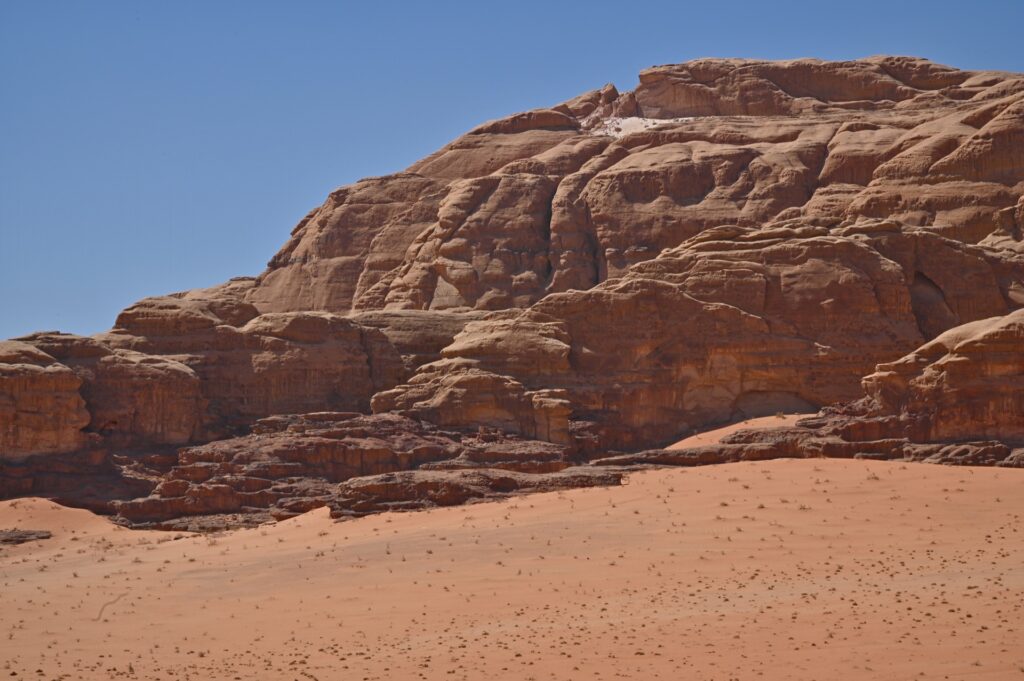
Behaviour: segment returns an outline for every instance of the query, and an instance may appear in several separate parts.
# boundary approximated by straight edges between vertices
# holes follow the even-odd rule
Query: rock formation
[[[87,439],[81,429],[89,423],[90,417],[79,391],[82,381],[67,367],[57,362],[55,358],[29,344],[15,341],[0,342],[0,451],[4,460],[34,454],[48,454],[75,450],[82,447]]]
[[[428,423],[393,414],[365,416],[354,413],[323,412],[294,416],[279,416],[258,420],[250,435],[180,450],[174,465],[164,473],[137,465],[135,475],[149,475],[156,485],[147,497],[114,502],[113,508],[122,519],[137,525],[192,526],[191,516],[249,515],[247,522],[257,522],[265,517],[284,518],[329,504],[336,515],[350,515],[388,508],[409,508],[460,503],[468,499],[520,490],[617,483],[620,474],[589,468],[573,471],[565,448],[551,443],[523,440],[485,429],[473,434],[442,430]],[[239,519],[206,518],[200,522],[239,522]],[[369,490],[389,489],[374,499]],[[160,523],[169,518],[183,518],[176,524]]]
[[[484,422],[533,437],[559,441],[579,422],[599,423],[601,445],[617,449],[638,449],[672,442],[691,429],[736,418],[818,407],[858,396],[860,378],[897,354],[908,352],[945,326],[1009,311],[1008,299],[1024,276],[1024,261],[941,237],[927,230],[872,219],[832,230],[795,220],[769,228],[715,227],[585,292],[551,294],[514,318],[470,323],[443,352],[443,360],[423,366],[409,382],[373,397],[375,411],[399,410],[451,426]]]
[[[956,464],[1024,467],[1024,308],[1005,316],[971,322],[946,332],[897,361],[878,365],[876,371],[863,379],[864,396],[858,400],[828,407],[816,416],[799,421],[795,428],[745,429],[709,447],[649,451],[606,458],[595,463],[619,466],[646,463],[670,465],[695,465],[727,461],[790,457],[859,457],[909,460]]]
[[[79,461],[85,472],[120,470],[126,482],[96,502],[146,522],[181,515],[275,509],[277,515],[345,496],[336,488],[364,476],[430,467],[486,469],[494,456],[479,454],[481,431],[513,444],[517,475],[553,475],[554,467],[592,459],[650,461],[665,454],[637,454],[709,425],[782,410],[826,408],[824,422],[758,443],[775,453],[823,428],[861,454],[878,438],[931,447],[962,441],[998,440],[1010,462],[1020,420],[1019,346],[1010,341],[1024,294],[1024,75],[962,71],[909,57],[876,57],[848,62],[709,59],[645,70],[636,89],[622,94],[611,84],[552,107],[484,123],[404,171],[338,189],[301,221],[261,276],[141,301],[122,312],[111,331],[88,338],[44,332],[0,344],[0,492],[44,493],[55,483],[46,466],[59,464],[61,493]],[[316,413],[362,413],[327,427]],[[139,500],[117,499],[117,489],[143,490]],[[992,398],[990,404],[963,399],[973,389]],[[970,382],[989,375],[990,390]],[[480,493],[490,482],[465,482]]]
[[[48,539],[52,537],[52,533],[44,530],[0,529],[0,546],[5,545],[15,545],[35,541]]]

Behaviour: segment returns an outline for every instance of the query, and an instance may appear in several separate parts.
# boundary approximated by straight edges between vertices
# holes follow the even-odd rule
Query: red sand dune
[[[780,414],[771,416],[757,417],[734,423],[721,427],[697,433],[681,440],[665,448],[673,450],[706,445],[716,444],[724,437],[746,428],[767,428],[793,426],[797,421],[812,415],[803,413],[795,414]]]
[[[213,536],[127,531],[87,513],[33,498],[0,503],[0,526],[51,530],[54,538],[0,550],[0,674],[20,679],[520,679],[920,679],[1024,679],[1024,540],[1020,471],[839,460],[778,461],[634,473],[625,487],[524,496],[507,501],[333,523],[322,509],[276,525]]]

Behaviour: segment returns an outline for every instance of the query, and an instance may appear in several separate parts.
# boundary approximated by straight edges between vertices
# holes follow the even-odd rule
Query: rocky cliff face
[[[903,438],[930,443],[988,437],[1017,442],[1021,436],[1005,426],[1019,400],[1019,345],[985,343],[946,362],[931,362],[939,348],[1024,306],[1024,75],[961,71],[913,58],[877,57],[853,62],[706,60],[648,69],[631,93],[605,86],[558,105],[483,124],[403,172],[342,187],[302,220],[261,276],[138,302],[120,315],[111,331],[88,339],[46,332],[3,344],[0,354],[0,463],[24,491],[46,455],[143,456],[172,447],[240,437],[229,447],[265,451],[249,434],[255,422],[276,414],[376,411],[382,429],[394,413],[422,428],[449,428],[452,451],[469,451],[480,427],[534,447],[543,462],[554,444],[566,461],[661,446],[694,429],[742,417],[792,410],[813,410],[860,397],[862,378],[877,409],[932,416]],[[986,374],[1002,402],[961,409],[959,379]],[[388,471],[425,464],[397,457]],[[910,377],[927,357],[929,380]],[[359,465],[351,475],[382,471]],[[289,462],[305,451],[293,442]]]
[[[80,392],[82,381],[67,367],[48,354],[27,343],[8,341],[0,344],[0,451],[6,460],[33,454],[45,454],[71,451],[81,448],[87,440],[83,429],[91,420]]]
[[[1024,309],[1005,316],[972,322],[946,332],[896,362],[882,364],[862,381],[867,397],[866,415],[885,418],[885,428],[918,442],[930,443],[974,439],[1024,443]]]
[[[1024,309],[1008,315],[977,321],[954,328],[898,360],[878,365],[876,371],[863,379],[863,398],[825,408],[816,416],[799,421],[796,427],[740,431],[712,447],[655,450],[606,458],[596,463],[615,466],[651,463],[674,465],[695,465],[727,461],[787,457],[852,457],[913,460],[952,464],[1024,467]]]
[[[514,318],[470,323],[443,352],[443,360],[423,366],[409,382],[373,397],[375,411],[403,410],[446,425],[471,425],[481,418],[475,405],[492,389],[463,389],[464,380],[480,386],[486,374],[493,385],[501,376],[508,386],[499,394],[546,395],[547,400],[523,399],[489,408],[504,429],[546,439],[568,432],[574,422],[595,422],[603,447],[637,449],[671,442],[693,428],[743,417],[814,408],[860,395],[860,378],[897,354],[911,351],[935,331],[964,320],[1008,312],[1008,295],[1024,273],[1018,258],[989,257],[989,251],[939,237],[923,229],[869,220],[831,230],[798,222],[767,228],[716,227],[585,292],[551,294]],[[552,408],[552,396],[562,401]]]

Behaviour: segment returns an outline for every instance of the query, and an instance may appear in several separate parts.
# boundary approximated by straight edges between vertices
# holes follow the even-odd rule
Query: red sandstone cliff
[[[393,413],[409,419],[410,438],[440,426],[445,452],[404,459],[405,445],[383,436],[387,471],[472,455],[479,427],[518,444],[534,440],[535,462],[577,460],[661,446],[697,427],[791,408],[809,410],[860,398],[862,378],[873,406],[856,408],[858,422],[877,422],[881,413],[915,425],[901,428],[898,439],[927,443],[990,439],[1019,446],[1022,345],[1014,311],[1024,304],[1024,75],[961,71],[913,58],[878,57],[853,62],[706,60],[648,69],[631,93],[606,86],[555,106],[483,124],[403,172],[338,189],[305,217],[259,277],[138,302],[120,314],[112,331],[89,338],[41,332],[0,347],[0,453],[7,494],[31,489],[41,455],[144,457],[180,446],[239,436],[231,452],[272,451],[244,440],[255,422],[276,414],[374,411],[358,437],[394,431]],[[354,475],[385,471],[341,457]],[[165,470],[138,474],[155,485]],[[304,457],[294,437],[288,460]],[[962,387],[976,376],[987,376],[984,386]]]

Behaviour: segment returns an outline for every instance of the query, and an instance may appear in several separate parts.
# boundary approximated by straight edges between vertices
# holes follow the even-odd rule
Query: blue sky
[[[219,283],[232,276],[258,274],[301,216],[340,184],[401,169],[483,120],[558,102],[608,82],[629,90],[643,67],[707,56],[854,58],[882,53],[919,55],[963,68],[1024,71],[1024,52],[1020,48],[1024,3],[1018,0],[958,2],[556,2],[376,2],[82,1],[6,0],[0,6],[0,339],[49,328],[88,334],[109,328],[119,310],[141,297]]]

